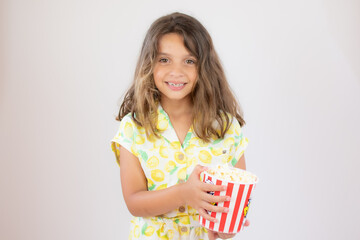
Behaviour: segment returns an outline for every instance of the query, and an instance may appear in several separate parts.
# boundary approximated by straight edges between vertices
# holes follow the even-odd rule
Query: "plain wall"
[[[252,225],[234,239],[329,239],[360,239],[360,195],[359,191],[360,119],[360,2],[355,0],[253,1],[145,1],[88,1],[82,0],[48,1],[2,0],[0,6],[0,239],[6,240],[127,239],[130,215],[124,203],[121,191],[119,169],[110,148],[110,141],[116,132],[119,123],[114,120],[122,96],[131,82],[141,44],[149,25],[160,16],[177,10],[198,18],[209,31],[222,61],[229,81],[242,106],[247,124],[243,129],[250,142],[246,152],[247,168],[260,178],[249,213]]]

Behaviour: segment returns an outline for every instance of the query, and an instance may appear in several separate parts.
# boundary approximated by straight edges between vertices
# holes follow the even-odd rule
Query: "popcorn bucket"
[[[231,197],[232,200],[213,204],[217,206],[230,208],[228,213],[222,212],[212,212],[208,211],[209,215],[219,220],[217,223],[211,222],[205,219],[200,215],[199,221],[202,226],[210,230],[218,232],[227,233],[236,233],[240,232],[243,228],[250,204],[251,200],[251,195],[254,189],[257,182],[258,182],[258,178],[254,175],[255,181],[242,182],[236,181],[224,180],[224,178],[220,178],[214,174],[210,174],[209,171],[203,171],[200,176],[202,181],[207,183],[219,185],[223,185],[227,186],[227,191],[222,191],[210,192],[208,193],[217,196],[224,196],[226,195]],[[248,172],[240,169],[234,168],[230,168],[234,171],[240,171],[239,174],[243,173],[252,174]]]

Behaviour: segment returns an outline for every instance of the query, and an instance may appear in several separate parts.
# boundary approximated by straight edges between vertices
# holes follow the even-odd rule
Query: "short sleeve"
[[[120,166],[120,145],[129,151],[136,155],[136,153],[134,141],[135,129],[136,129],[135,124],[130,115],[127,115],[121,120],[119,128],[116,134],[112,140],[111,141],[111,146],[112,150],[115,154],[116,160],[119,166]]]
[[[231,163],[234,167],[235,165],[240,158],[244,153],[244,152],[248,145],[248,140],[244,135],[241,127],[239,123],[235,117],[233,119],[232,125],[233,130],[232,132],[234,135],[234,157],[231,162]]]

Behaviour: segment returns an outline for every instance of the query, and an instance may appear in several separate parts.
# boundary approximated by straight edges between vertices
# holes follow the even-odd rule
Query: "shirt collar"
[[[157,115],[157,130],[158,130],[160,135],[163,137],[169,142],[179,141],[175,131],[170,121],[170,119],[168,115],[162,107],[160,103],[158,104]]]
[[[158,104],[157,117],[157,128],[161,136],[172,145],[177,148],[180,147],[186,147],[193,133],[192,125],[184,140],[183,145],[184,146],[181,145],[175,130],[172,125],[170,119],[168,115],[162,107],[160,103]]]

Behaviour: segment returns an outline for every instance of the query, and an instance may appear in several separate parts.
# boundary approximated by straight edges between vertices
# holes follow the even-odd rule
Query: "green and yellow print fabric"
[[[147,179],[149,191],[160,190],[174,185],[187,180],[196,165],[199,164],[206,166],[221,164],[235,165],[247,146],[248,142],[247,138],[243,134],[241,128],[236,118],[233,118],[231,126],[223,139],[213,139],[213,141],[206,143],[196,136],[191,126],[188,132],[182,145],[181,144],[172,125],[166,112],[159,105],[157,113],[158,113],[157,129],[159,130],[160,138],[153,136],[146,137],[145,129],[135,124],[131,117],[131,114],[126,115],[122,120],[118,132],[112,140],[112,148],[115,153],[117,162],[120,166],[119,157],[119,145],[121,145],[137,157],[141,165]],[[163,215],[163,218],[168,218],[192,216],[198,217],[197,212],[189,206],[185,206],[185,210],[180,211],[177,209]],[[154,224],[147,222],[149,226],[155,227],[154,233],[158,230]],[[148,232],[152,233],[151,228]]]
[[[208,239],[207,234],[207,230],[201,226],[198,222],[198,218],[190,216],[184,217],[176,217],[171,219],[167,218],[159,217],[146,218],[134,217],[131,221],[129,239],[151,239],[174,240],[186,240],[184,239],[199,240]]]

